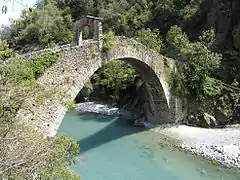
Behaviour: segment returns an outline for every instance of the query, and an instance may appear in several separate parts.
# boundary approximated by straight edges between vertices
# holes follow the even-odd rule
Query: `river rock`
[[[185,119],[184,123],[188,125],[194,126],[207,128],[211,127],[215,127],[219,125],[218,124],[216,118],[211,115],[207,113],[197,112],[199,113],[194,113],[190,115]]]
[[[215,118],[212,116],[206,113],[203,113],[202,117],[201,115],[200,117],[199,121],[200,119],[200,125],[203,127],[213,127],[217,126],[217,122]]]
[[[216,118],[217,119],[219,124],[222,125],[226,125],[228,123],[229,119],[230,118],[226,116],[228,115],[226,115],[221,111],[222,110],[216,109],[214,114]]]

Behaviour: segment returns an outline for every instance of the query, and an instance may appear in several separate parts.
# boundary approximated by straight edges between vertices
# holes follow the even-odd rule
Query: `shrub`
[[[104,34],[103,39],[103,51],[106,52],[108,51],[112,48],[116,47],[118,44],[118,38],[115,36],[113,31],[109,31],[108,33]]]
[[[58,55],[56,54],[52,55],[48,55],[38,56],[32,59],[32,61],[31,65],[34,75],[35,78],[37,78],[44,73],[44,71],[55,63],[56,63],[57,59],[58,59]]]
[[[149,29],[144,29],[137,31],[135,38],[137,41],[154,50],[158,52],[160,52],[160,51],[163,46],[162,38],[161,37],[160,33],[158,29],[154,29],[152,30],[148,28]]]

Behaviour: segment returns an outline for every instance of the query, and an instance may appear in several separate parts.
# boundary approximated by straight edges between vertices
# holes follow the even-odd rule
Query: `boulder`
[[[189,115],[184,123],[185,124],[193,126],[208,128],[210,127],[214,127],[218,126],[218,124],[216,118],[211,115],[210,115],[207,113],[197,112],[199,113],[196,113]]]
[[[218,109],[216,109],[214,114],[217,120],[219,125],[226,125],[229,121],[229,117],[224,113],[222,113],[224,112]]]
[[[207,127],[205,128],[210,127],[216,127],[218,125],[217,120],[213,116],[206,113],[204,113],[200,115],[199,118],[199,125],[202,127]]]

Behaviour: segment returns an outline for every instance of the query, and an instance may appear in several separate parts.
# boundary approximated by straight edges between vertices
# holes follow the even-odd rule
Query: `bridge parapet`
[[[172,59],[162,55],[160,52],[157,52],[150,48],[135,40],[135,39],[124,36],[117,36],[119,42],[118,46],[121,45],[119,46],[124,46],[129,45],[127,46],[132,46],[139,49],[140,48],[146,52],[148,52],[148,54],[150,54],[154,57],[159,57],[157,58],[161,57],[161,59],[167,58],[168,62],[167,62],[169,67],[172,69],[175,67],[176,61],[177,60]]]
[[[37,56],[40,56],[50,54],[54,54],[60,52],[67,51],[71,49],[75,49],[82,48],[89,45],[98,43],[100,42],[90,39],[88,40],[84,40],[80,45],[76,45],[74,46],[70,44],[66,44],[66,45],[59,46],[52,48],[45,49],[37,51],[31,52],[24,54],[22,54],[18,57],[25,59],[29,59],[33,58]]]

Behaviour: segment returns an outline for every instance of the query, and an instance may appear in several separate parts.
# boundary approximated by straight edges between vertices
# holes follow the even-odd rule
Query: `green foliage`
[[[6,58],[15,57],[16,55],[9,47],[9,46],[6,41],[4,41],[0,40],[0,63],[6,59]]]
[[[153,14],[153,22],[155,26],[156,27],[162,32],[166,33],[169,29],[172,26],[179,23],[180,19],[182,18],[181,15],[181,9],[183,9],[185,7],[186,3],[186,1],[173,0],[159,0],[155,2],[153,2],[155,6],[154,5]]]
[[[4,41],[0,41],[0,74],[2,78],[6,78],[9,80],[7,81],[15,82],[19,82],[23,80],[30,80],[34,78],[34,75],[32,69],[29,65],[29,62],[25,61],[25,62],[15,59],[5,62],[3,61],[6,61],[6,58],[12,57],[12,58],[16,56],[16,54],[11,51],[13,50],[9,49],[8,44]]]
[[[27,128],[29,132],[24,134],[20,132],[16,134],[11,133],[16,139],[14,140],[2,142],[5,147],[1,147],[1,153],[4,154],[5,161],[1,160],[0,171],[0,177],[4,179],[24,179],[28,180],[33,179],[47,179],[72,179],[70,180],[80,179],[79,176],[68,166],[78,160],[74,157],[79,153],[79,149],[78,145],[76,141],[63,135],[59,137],[45,138],[36,132],[31,132],[31,129]],[[23,131],[23,129],[20,130]]]
[[[0,28],[0,40],[6,40],[9,39],[7,40],[11,39],[11,28],[7,26],[3,26],[1,27]]]
[[[42,173],[38,176],[40,176],[42,180],[46,180],[53,179],[53,180],[61,178],[59,179],[64,180],[80,180],[80,178],[70,167],[66,166],[63,164],[59,164],[57,165],[56,165],[50,168],[48,168],[41,172]]]
[[[76,102],[74,101],[67,101],[65,104],[65,105],[68,109],[73,108],[76,104]]]
[[[158,52],[160,52],[161,49],[163,45],[162,39],[160,33],[158,29],[154,29],[152,30],[148,28],[149,29],[144,29],[137,31],[135,39],[148,47]]]
[[[169,49],[169,54],[174,56],[178,55],[181,49],[187,46],[190,42],[187,36],[182,30],[181,28],[175,25],[176,26],[172,26],[168,32],[166,38],[168,45]]]
[[[164,67],[169,68],[170,67],[169,64],[169,58],[168,58],[164,56],[163,58],[164,62]]]
[[[30,81],[35,79],[39,77],[44,71],[57,61],[58,57],[57,53],[53,55],[48,55],[38,56],[32,59],[32,61],[27,61],[19,59],[13,59],[10,61],[0,66],[0,71],[1,75],[7,78],[12,82],[16,84],[18,83],[22,83],[23,81],[30,80]]]
[[[38,56],[32,59],[32,63],[29,65],[31,66],[33,70],[34,76],[36,78],[43,74],[43,73],[46,69],[50,67],[55,63],[57,62],[59,56],[57,55],[59,54],[55,54],[53,55],[48,55]]]
[[[227,81],[230,81],[232,83],[237,80],[238,84],[236,85],[237,87],[239,83],[240,81],[240,52],[235,50],[228,50],[230,51],[225,51],[222,65],[219,71],[219,74],[223,74],[225,76],[226,72],[228,75]],[[236,84],[235,82],[234,84]]]
[[[106,52],[112,48],[115,48],[118,44],[118,38],[114,35],[113,31],[109,31],[108,33],[104,34],[103,39],[103,51]]]
[[[8,40],[15,49],[24,51],[27,45],[31,46],[36,45],[41,47],[49,47],[59,44],[64,44],[72,42],[72,16],[76,21],[83,15],[89,14],[103,17],[104,31],[113,30],[104,35],[103,48],[105,52],[118,45],[118,41],[114,34],[131,37],[136,36],[138,41],[159,52],[163,45],[159,31],[164,35],[169,31],[166,38],[168,44],[166,53],[178,61],[178,75],[169,74],[174,93],[181,97],[188,98],[194,101],[205,103],[218,95],[222,88],[221,82],[215,79],[217,69],[219,77],[223,77],[227,81],[240,81],[239,52],[230,46],[229,52],[224,50],[224,60],[221,65],[221,55],[211,51],[215,43],[215,33],[213,29],[202,32],[198,42],[192,42],[201,32],[206,23],[207,6],[200,7],[202,0],[191,1],[173,0],[141,0],[137,1],[133,0],[110,1],[88,0],[41,0],[31,14],[23,12],[21,18],[13,21],[9,27],[4,27],[0,32],[0,38]],[[66,161],[77,153],[76,143],[72,141],[75,148],[70,148],[72,152],[66,153],[70,145],[64,139],[50,138],[45,139],[35,132],[30,136],[27,132],[32,132],[32,128],[17,124],[16,114],[21,106],[23,109],[27,99],[35,98],[42,102],[52,94],[37,85],[35,79],[56,61],[57,57],[49,56],[36,57],[31,61],[16,59],[6,60],[16,56],[4,41],[0,41],[0,138],[7,137],[16,137],[17,141],[5,141],[0,143],[0,151],[3,156],[9,155],[9,160],[23,160],[28,162],[20,166],[12,168],[4,174],[4,179],[33,179],[32,174],[40,175],[38,179],[74,179],[79,178],[61,161]],[[114,91],[124,90],[134,84],[134,80],[138,76],[131,66],[121,61],[114,61],[105,65],[101,85],[105,87],[104,92],[108,88]],[[0,160],[0,172],[10,166]],[[187,33],[192,32],[190,39],[177,25],[181,25]],[[164,58],[165,67],[168,63]],[[228,32],[227,39],[232,34]],[[95,50],[91,54],[95,57]],[[20,128],[23,132],[16,131]],[[85,94],[89,94],[89,88]],[[155,30],[146,29],[150,27]]]
[[[189,40],[186,34],[182,32],[181,28],[174,26],[170,30],[167,36],[167,41],[169,45],[170,51],[174,56],[179,58],[184,64],[178,68],[180,76],[178,79],[174,80],[174,87],[179,96],[189,96],[194,99],[200,102],[206,100],[210,97],[213,97],[221,93],[221,84],[213,78],[209,77],[220,65],[221,59],[221,55],[216,53],[211,52],[205,44],[200,42],[192,43]],[[205,39],[209,40],[208,38]]]
[[[191,0],[182,10],[181,8],[180,14],[183,18],[185,20],[189,20],[193,18],[195,17],[193,16],[196,16],[199,11],[200,5],[202,2],[202,0]]]
[[[178,70],[178,74],[173,74],[171,73],[169,77],[168,81],[172,89],[173,94],[181,98],[185,98],[189,95],[189,91],[186,83],[188,83],[184,80],[186,80],[185,74],[180,70],[182,70],[179,66]]]
[[[95,48],[93,48],[89,51],[91,51],[92,55],[93,58],[98,55],[97,49]]]
[[[11,26],[12,36],[17,36],[19,41],[16,41],[16,44],[37,44],[43,47],[50,47],[56,44],[66,44],[71,42],[73,38],[73,34],[71,30],[72,26],[72,20],[69,7],[67,7],[60,11],[54,4],[49,3],[37,9],[35,9],[29,14],[23,11],[21,18],[15,21]]]
[[[135,36],[135,31],[143,27],[142,25],[148,23],[152,16],[151,9],[154,5],[152,0],[141,0],[137,2],[133,0],[127,1],[126,0],[120,1],[109,1],[87,0],[89,1],[83,0],[70,0],[68,4],[71,10],[74,19],[79,19],[83,15],[89,14],[102,17],[104,20],[103,25],[105,30],[108,31],[111,29],[118,35],[125,35],[131,37]],[[55,0],[53,1],[59,1]]]
[[[125,35],[129,37],[133,37],[136,33],[137,30],[141,28],[143,24],[147,24],[149,20],[150,20],[152,15],[151,8],[153,6],[151,2],[151,1],[142,0],[137,3],[136,3],[133,1],[128,1],[124,9],[122,7],[120,2],[118,6],[117,5],[115,2],[115,7],[113,7],[117,12],[122,11],[120,16],[115,17],[117,20],[117,25],[114,30],[115,32],[116,30],[117,34],[121,34]],[[116,8],[119,7],[118,9]]]
[[[30,62],[21,60],[19,59],[14,59],[9,62],[0,66],[0,72],[2,76],[6,78],[13,83],[18,84],[16,83],[21,83],[28,80],[30,81],[34,79],[34,73],[32,67],[30,66]]]
[[[202,44],[209,48],[211,48],[214,43],[216,39],[215,39],[216,37],[215,32],[213,28],[210,29],[206,31],[203,31],[201,37],[200,35],[199,39],[201,43]]]
[[[219,95],[222,90],[223,86],[222,83],[213,78],[207,76],[204,82],[203,86],[203,90],[204,94],[205,94],[209,97],[213,97],[217,95]]]
[[[103,85],[112,90],[118,90],[125,89],[129,86],[133,85],[135,80],[135,79],[138,75],[131,65],[128,64],[123,61],[119,60],[115,60],[113,61],[108,63],[104,65],[103,77],[100,82],[101,85]]]

